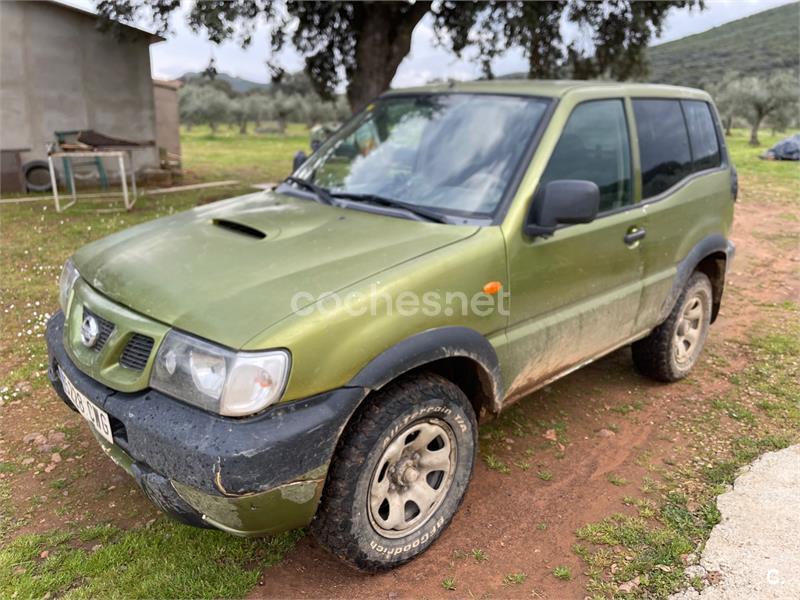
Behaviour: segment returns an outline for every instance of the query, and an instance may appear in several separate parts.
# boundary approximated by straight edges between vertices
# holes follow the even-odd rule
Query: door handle
[[[625,244],[631,246],[635,244],[646,236],[646,230],[643,228],[633,227],[625,234],[624,239]]]

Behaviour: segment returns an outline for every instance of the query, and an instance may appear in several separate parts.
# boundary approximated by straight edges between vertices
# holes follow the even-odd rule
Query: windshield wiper
[[[431,210],[398,200],[374,194],[365,194],[342,192],[331,192],[330,196],[334,198],[340,198],[360,202],[365,202],[403,210],[429,221],[440,223],[447,223],[449,222],[444,215],[435,211]]]
[[[283,181],[293,183],[315,194],[320,203],[332,205],[333,201],[330,192],[325,188],[317,185],[305,179],[290,175]]]

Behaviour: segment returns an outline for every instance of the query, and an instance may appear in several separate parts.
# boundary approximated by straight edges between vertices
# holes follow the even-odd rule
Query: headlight
[[[70,293],[76,281],[80,275],[75,267],[71,257],[65,263],[62,269],[59,280],[59,301],[62,309],[66,314]]]
[[[156,357],[150,383],[151,387],[204,409],[228,416],[242,416],[257,413],[280,399],[288,377],[290,362],[289,354],[281,350],[260,353],[246,352],[237,353],[210,343],[173,330],[166,337],[160,347]]]

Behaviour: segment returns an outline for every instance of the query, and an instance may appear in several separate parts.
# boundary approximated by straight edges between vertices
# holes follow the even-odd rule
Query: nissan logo
[[[81,339],[82,344],[88,348],[93,347],[97,342],[99,335],[99,325],[95,317],[91,315],[86,315],[83,320],[80,331]]]

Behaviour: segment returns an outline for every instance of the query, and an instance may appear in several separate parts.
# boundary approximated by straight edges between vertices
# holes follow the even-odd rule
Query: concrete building
[[[145,31],[127,26],[122,40],[97,28],[97,18],[93,13],[55,2],[34,2],[2,1],[0,5],[0,149],[30,149],[22,154],[22,160],[45,159],[47,144],[54,142],[54,131],[91,129],[108,136],[138,142],[151,142],[151,146],[133,151],[134,167],[159,167],[154,89],[151,74],[149,46],[164,39]]]

